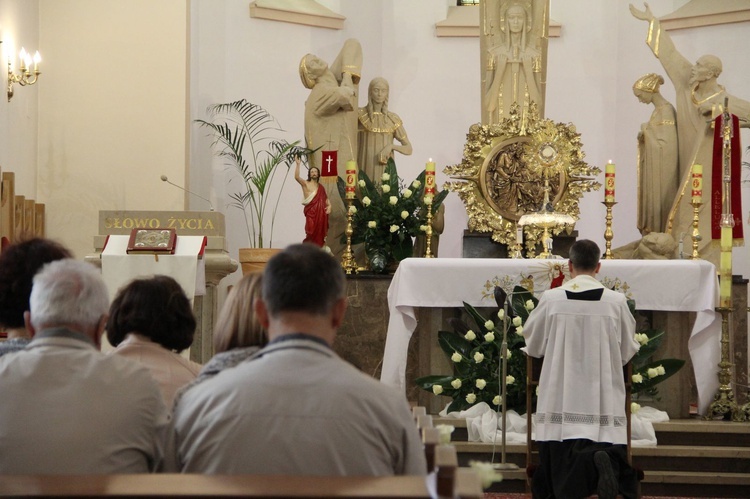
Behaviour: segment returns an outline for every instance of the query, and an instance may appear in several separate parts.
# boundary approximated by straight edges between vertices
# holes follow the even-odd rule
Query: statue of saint
[[[301,185],[303,193],[303,199],[302,203],[304,207],[303,211],[305,216],[305,238],[303,242],[308,243],[312,243],[320,247],[325,246],[328,229],[329,215],[331,212],[331,205],[325,190],[319,182],[320,174],[320,170],[314,166],[309,168],[307,180],[300,176],[300,158],[296,157],[295,180]]]
[[[541,52],[534,44],[535,37],[532,32],[532,15],[530,2],[512,1],[500,6],[499,28],[503,35],[499,37],[499,43],[488,47],[483,91],[484,95],[483,103],[487,119],[486,124],[497,123],[508,116],[512,105],[518,103],[521,115],[526,114],[530,101],[539,104],[540,116],[543,116],[542,66]]]
[[[678,157],[677,149],[678,145],[675,108],[659,93],[659,86],[664,83],[663,77],[654,73],[649,73],[636,81],[633,87],[634,94],[643,104],[653,104],[654,109],[648,122],[642,124],[638,136],[638,228],[642,235],[654,232],[665,232],[669,211],[675,198],[679,184]]]
[[[308,148],[316,150],[310,157],[310,166],[322,171],[321,165],[322,150],[337,151],[337,172],[339,177],[344,177],[346,161],[357,159],[357,124],[358,86],[361,74],[362,52],[359,42],[354,39],[348,39],[333,64],[329,67],[323,60],[312,54],[305,55],[300,62],[299,71],[303,85],[312,91],[305,103],[305,116],[304,123],[306,144]],[[337,189],[336,176],[322,175],[319,182],[325,189],[331,204],[327,242],[333,254],[340,258],[344,250],[340,240],[346,228],[346,210]]]
[[[676,95],[676,106],[680,184],[667,221],[667,231],[676,241],[682,233],[690,233],[692,229],[693,209],[691,202],[691,169],[693,164],[704,165],[703,187],[704,197],[709,197],[713,190],[721,187],[712,185],[711,166],[713,162],[713,147],[714,133],[712,120],[722,113],[725,99],[728,99],[728,111],[739,117],[742,126],[750,126],[750,122],[741,120],[750,118],[750,102],[729,95],[716,80],[722,71],[722,63],[718,57],[711,55],[701,56],[694,65],[678,52],[671,38],[646,4],[643,11],[630,4],[630,10],[633,16],[649,23],[647,43],[664,68],[675,89]],[[705,199],[699,211],[699,230],[702,237],[698,247],[700,257],[719,266],[720,242],[711,238],[712,212],[717,208],[721,213],[721,206],[713,207],[709,199]],[[741,214],[732,213],[736,218]],[[737,183],[741,179],[732,179]]]
[[[412,148],[400,117],[388,109],[389,93],[389,84],[383,77],[376,77],[370,82],[368,90],[368,102],[365,107],[359,108],[358,163],[359,169],[365,172],[373,182],[380,183],[380,179],[389,158],[393,157],[393,150],[405,155],[412,155]],[[401,144],[394,144],[394,139]]]

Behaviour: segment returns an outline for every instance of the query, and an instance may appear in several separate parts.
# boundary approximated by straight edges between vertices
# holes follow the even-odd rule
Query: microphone
[[[210,207],[210,211],[215,211],[213,205],[210,200],[180,186],[170,181],[166,175],[161,175],[161,180],[171,185],[176,187],[181,190],[199,198],[207,202]]]

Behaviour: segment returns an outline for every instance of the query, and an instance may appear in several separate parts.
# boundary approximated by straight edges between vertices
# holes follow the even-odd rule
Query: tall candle
[[[425,195],[435,195],[435,164],[432,160],[432,158],[430,158],[426,165],[425,170],[425,189],[424,191]]]
[[[615,164],[610,160],[605,167],[605,202],[615,202]]]
[[[346,164],[346,175],[345,198],[348,199],[355,199],[355,194],[357,179],[357,163],[353,160],[348,160]]]
[[[523,241],[523,227],[519,225],[517,225],[516,236],[516,240],[517,244],[521,245]]]
[[[698,164],[694,164],[692,167],[692,204],[698,204],[702,203],[703,170],[702,165]]]
[[[726,226],[721,226],[721,233],[720,247],[721,249],[719,267],[720,265],[720,307],[731,308],[732,261],[732,227]]]

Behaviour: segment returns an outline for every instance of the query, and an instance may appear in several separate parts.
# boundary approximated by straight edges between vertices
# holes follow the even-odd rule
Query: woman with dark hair
[[[31,341],[29,332],[25,329],[24,312],[29,311],[29,298],[31,293],[33,277],[46,263],[72,257],[71,252],[58,243],[47,239],[34,238],[13,244],[4,249],[0,255],[0,329],[5,333],[6,341],[0,342],[0,355],[23,349]]]
[[[161,389],[167,407],[171,407],[175,394],[179,388],[195,379],[201,368],[199,364],[190,361],[178,354],[192,344],[196,323],[189,301],[181,287],[173,278],[161,274],[150,278],[136,279],[119,291],[110,308],[110,316],[106,327],[108,341],[116,347],[113,353],[131,358],[146,366]]]

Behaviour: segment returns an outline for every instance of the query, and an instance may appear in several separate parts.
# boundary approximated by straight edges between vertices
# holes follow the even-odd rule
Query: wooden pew
[[[159,474],[137,475],[37,476],[0,476],[0,497],[35,497],[120,498],[143,497],[168,498],[246,497],[257,498],[365,498],[369,499],[420,498],[430,498],[425,477],[413,476],[371,477],[340,477],[239,475],[235,476],[178,474]],[[470,499],[481,499],[483,495],[478,479],[474,473],[463,473],[470,470],[461,470],[456,475],[458,486],[454,497]]]

